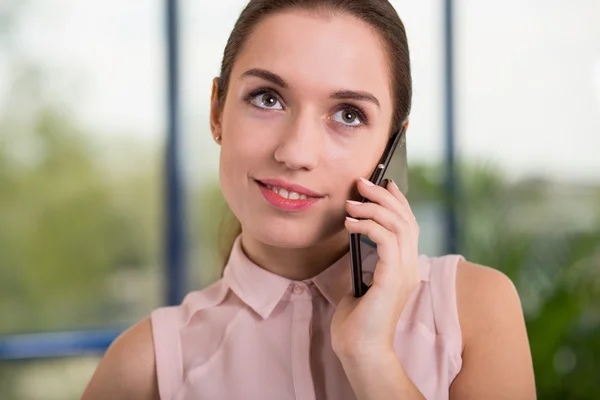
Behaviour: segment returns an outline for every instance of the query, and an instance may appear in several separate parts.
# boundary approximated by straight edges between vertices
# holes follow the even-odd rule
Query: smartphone
[[[362,279],[362,262],[360,246],[360,234],[350,232],[349,236],[350,256],[353,292],[354,298],[362,297],[367,291],[369,287]],[[384,175],[389,165],[393,155],[400,142],[404,145],[406,128],[406,124],[403,124],[399,131],[392,135],[387,144],[383,154],[379,162],[368,180],[376,185],[380,185]],[[368,202],[368,199],[362,198],[361,202]]]

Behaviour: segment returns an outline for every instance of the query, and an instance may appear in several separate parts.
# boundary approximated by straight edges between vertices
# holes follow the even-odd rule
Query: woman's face
[[[350,16],[341,15],[327,18],[296,11],[270,16],[258,25],[238,56],[232,71],[226,101],[221,114],[213,93],[211,124],[214,136],[221,135],[220,180],[225,198],[242,225],[244,232],[269,245],[290,248],[310,247],[344,230],[345,200],[357,197],[356,182],[361,177],[368,177],[380,158],[389,137],[392,114],[392,101],[387,56],[379,36],[367,24]]]

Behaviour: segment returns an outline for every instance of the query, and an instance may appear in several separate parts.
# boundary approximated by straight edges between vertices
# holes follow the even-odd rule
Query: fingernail
[[[373,183],[366,179],[361,177],[360,179],[367,185],[370,186],[376,186]]]
[[[388,179],[384,179],[380,184],[381,187],[386,188],[387,188],[387,186],[390,180]]]
[[[347,200],[346,199],[347,203],[355,205],[361,205],[362,203],[357,201],[351,200]]]
[[[359,222],[359,220],[351,217],[346,217],[346,221],[347,220],[351,222]]]
[[[391,181],[394,187],[398,190],[400,190],[398,186],[394,180],[392,179]]]

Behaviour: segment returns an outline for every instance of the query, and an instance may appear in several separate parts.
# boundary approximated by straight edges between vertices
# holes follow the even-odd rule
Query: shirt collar
[[[327,300],[336,308],[342,298],[352,291],[352,284],[350,260],[350,252],[347,252],[329,267],[312,279],[315,285]],[[367,285],[371,282],[375,265],[377,261],[377,255],[376,248],[371,246],[364,242],[359,243],[361,247],[362,269],[363,280]]]
[[[228,261],[224,270],[223,279],[226,283],[237,296],[263,318],[267,318],[281,299],[290,285],[290,280],[273,273],[262,268],[250,260],[243,251],[241,243],[241,233],[235,240]]]
[[[240,233],[235,240],[223,276],[223,280],[238,297],[264,319],[268,317],[280,301],[288,289],[295,282],[266,270],[251,261],[242,249]],[[347,252],[330,266],[318,275],[308,280],[313,282],[320,292],[332,306],[337,307],[342,298],[351,291],[350,253]],[[378,257],[375,245],[362,241],[361,246],[361,257],[363,261],[363,279],[365,283],[370,284]],[[422,280],[429,281],[429,264],[420,257],[420,261],[422,272]]]

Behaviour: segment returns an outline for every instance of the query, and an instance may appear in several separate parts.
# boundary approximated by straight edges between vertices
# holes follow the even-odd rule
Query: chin
[[[286,248],[309,248],[327,239],[331,233],[326,232],[317,224],[302,223],[301,221],[271,221],[266,224],[264,220],[244,224],[244,232],[250,234],[254,239],[273,247]]]

